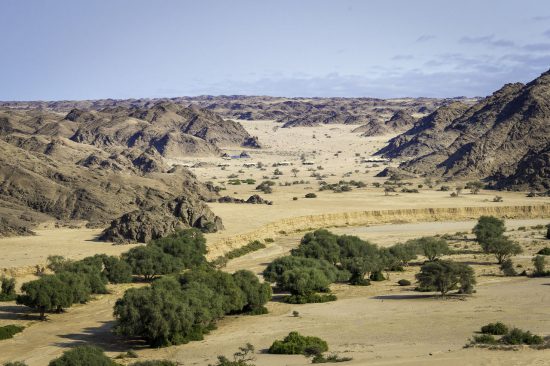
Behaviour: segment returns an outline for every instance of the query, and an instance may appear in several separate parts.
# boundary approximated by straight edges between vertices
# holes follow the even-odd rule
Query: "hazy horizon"
[[[0,31],[6,35],[0,66],[0,100],[5,101],[165,98],[208,95],[241,95],[295,97],[369,97],[376,98],[486,96],[506,83],[530,81],[550,68],[550,3],[541,0],[513,1],[490,0],[480,3],[472,0],[444,4],[435,0],[415,2],[401,1],[314,0],[293,1],[287,0],[258,2],[253,0],[219,1],[130,0],[83,2],[64,0],[45,2],[37,0],[20,1],[8,0],[0,3]]]

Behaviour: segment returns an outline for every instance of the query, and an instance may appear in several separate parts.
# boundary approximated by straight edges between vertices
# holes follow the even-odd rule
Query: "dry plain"
[[[364,138],[351,133],[352,126],[336,125],[307,128],[280,129],[276,123],[269,121],[242,121],[244,127],[264,145],[263,150],[248,150],[249,159],[196,158],[171,163],[197,165],[190,169],[203,181],[211,181],[226,188],[221,194],[245,199],[256,192],[254,187],[266,177],[272,179],[276,163],[288,162],[292,165],[278,167],[282,172],[271,194],[258,193],[263,197],[273,201],[273,205],[211,203],[212,210],[223,219],[226,230],[207,236],[211,259],[252,238],[263,239],[271,236],[275,241],[264,249],[230,261],[225,270],[249,269],[258,274],[270,260],[286,253],[297,244],[305,229],[318,227],[314,216],[378,210],[403,211],[396,219],[362,226],[347,226],[339,219],[331,225],[329,218],[321,222],[339,234],[352,234],[385,246],[423,235],[448,234],[470,231],[474,224],[475,211],[449,218],[413,217],[403,209],[447,209],[471,207],[497,209],[507,207],[542,206],[550,204],[550,198],[527,198],[525,192],[500,192],[484,191],[474,196],[465,190],[459,197],[450,197],[449,192],[437,190],[440,185],[458,186],[464,182],[443,182],[430,189],[422,179],[408,179],[420,193],[397,192],[387,195],[372,183],[383,183],[386,178],[373,177],[387,166],[381,163],[365,162],[390,136]],[[544,335],[550,335],[550,281],[546,279],[504,278],[488,256],[480,255],[460,255],[452,259],[472,263],[478,277],[477,293],[464,299],[423,296],[394,284],[400,278],[412,279],[419,266],[411,266],[403,273],[391,273],[391,279],[368,287],[333,286],[339,301],[323,304],[291,305],[275,301],[268,303],[270,314],[253,317],[228,317],[203,341],[161,349],[139,349],[138,353],[142,359],[168,358],[189,365],[207,365],[214,362],[217,354],[231,355],[242,343],[251,342],[259,349],[256,365],[306,365],[309,361],[301,356],[275,356],[261,353],[274,340],[293,330],[327,339],[332,351],[353,357],[349,365],[437,365],[550,365],[550,350],[489,351],[462,347],[481,325],[498,320]],[[112,356],[136,346],[124,342],[110,333],[113,304],[126,287],[113,285],[112,294],[99,296],[88,304],[73,307],[63,314],[51,315],[48,322],[39,322],[27,315],[25,309],[10,303],[0,303],[0,324],[24,323],[30,326],[13,339],[0,342],[0,361],[24,360],[31,366],[45,365],[68,347],[84,342],[98,343]],[[94,241],[100,230],[59,228],[50,225],[37,231],[38,236],[0,239],[0,268],[16,276],[19,283],[30,279],[35,265],[43,265],[48,254],[58,254],[77,259],[96,253],[118,254],[130,248]],[[543,212],[530,217],[521,217],[521,213],[511,210],[506,214],[509,233],[522,243],[525,253],[514,260],[525,268],[529,268],[531,255],[546,244],[542,230],[533,227],[547,224],[550,220]],[[343,193],[318,192],[318,182],[312,173],[322,174],[329,183],[352,179],[364,181],[368,186]],[[255,184],[228,185],[228,178],[235,175],[240,179],[255,179]],[[451,242],[459,248],[474,245],[462,236]],[[264,169],[242,167],[248,162],[263,163]],[[302,154],[315,165],[301,165]],[[303,197],[313,191],[318,197],[311,200]],[[305,183],[284,186],[278,184],[294,181]],[[492,202],[496,194],[502,196],[503,202]],[[299,311],[300,317],[290,316],[293,310]],[[241,151],[233,150],[228,155],[238,155]]]

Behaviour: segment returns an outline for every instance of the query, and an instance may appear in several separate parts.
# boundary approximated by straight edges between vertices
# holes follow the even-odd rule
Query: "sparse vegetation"
[[[3,326],[0,326],[0,340],[10,339],[11,338],[16,334],[21,332],[24,330],[24,326],[12,325],[7,325]]]

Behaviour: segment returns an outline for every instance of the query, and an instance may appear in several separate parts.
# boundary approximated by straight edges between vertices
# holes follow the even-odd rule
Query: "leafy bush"
[[[130,364],[130,366],[177,366],[177,364],[171,361],[163,360],[151,360],[147,361],[140,361]]]
[[[306,350],[314,348],[322,353],[328,351],[328,347],[327,342],[317,337],[305,336],[300,335],[298,332],[291,332],[282,340],[275,340],[269,349],[267,353],[274,354],[305,354]]]
[[[0,279],[1,288],[0,295],[0,301],[11,301],[16,299],[15,285],[15,280],[16,279],[3,276]]]
[[[516,273],[513,263],[511,259],[507,259],[503,261],[503,262],[500,266],[501,271],[502,271],[505,276],[515,276],[517,275],[517,271]]]
[[[508,327],[504,324],[501,322],[498,322],[494,323],[490,323],[482,327],[481,326],[481,331],[483,334],[498,335],[504,335],[508,333]]]
[[[473,339],[474,343],[481,344],[496,344],[498,343],[494,336],[490,334],[483,334],[481,335],[477,335],[473,337]]]
[[[532,259],[535,269],[533,273],[534,276],[539,277],[545,276],[549,274],[550,273],[545,270],[546,264],[546,260],[545,256],[541,255],[537,255]]]
[[[501,342],[505,344],[512,345],[518,345],[522,344],[531,345],[535,345],[542,344],[544,341],[542,337],[537,335],[533,335],[530,331],[524,331],[514,327],[511,331],[502,337]]]
[[[317,303],[323,303],[327,302],[336,301],[337,299],[336,295],[332,294],[323,294],[311,293],[313,294],[301,295],[294,295],[286,296],[283,301],[290,304],[296,304]]]
[[[397,282],[400,286],[407,286],[411,285],[411,282],[410,281],[405,279],[402,279]]]
[[[550,247],[546,247],[542,249],[537,252],[537,254],[542,255],[546,255],[550,256]]]
[[[104,354],[103,350],[97,347],[89,346],[79,346],[67,351],[60,357],[51,361],[48,366],[78,366],[83,365],[106,366],[116,366],[117,364]]]
[[[318,196],[314,193],[307,193],[305,196],[305,198],[315,198]]]
[[[21,361],[16,361],[14,362],[8,362],[3,364],[3,366],[27,366],[27,364]]]
[[[16,334],[23,331],[24,327],[23,326],[13,325],[8,325],[4,326],[0,326],[0,340],[3,340],[11,338]]]
[[[426,257],[427,257],[429,261],[433,261],[445,254],[449,254],[450,251],[446,240],[441,238],[431,237],[424,237],[416,239],[410,240],[405,243],[412,247],[416,246],[420,252]]]

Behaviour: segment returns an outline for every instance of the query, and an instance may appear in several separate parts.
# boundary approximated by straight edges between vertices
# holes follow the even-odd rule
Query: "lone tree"
[[[502,220],[492,216],[481,216],[473,230],[477,240],[482,247],[485,252],[486,250],[485,248],[491,240],[497,238],[502,237],[505,231],[504,219]]]
[[[10,301],[14,299],[15,299],[16,295],[15,286],[15,280],[16,279],[3,276],[0,279],[1,288],[0,297],[0,301]]]
[[[432,288],[440,292],[444,295],[453,290],[458,289],[460,293],[472,293],[474,284],[476,283],[473,269],[467,265],[450,261],[444,261],[440,260],[424,264],[416,277],[420,284],[420,287],[427,288]]]
[[[484,251],[491,254],[495,255],[499,265],[501,264],[506,260],[515,255],[519,254],[523,251],[521,247],[517,242],[513,241],[506,237],[498,237],[492,239],[488,241],[484,247]]]
[[[419,251],[430,261],[434,261],[444,255],[449,253],[449,249],[447,241],[441,238],[431,237],[423,237],[418,239],[414,239],[407,242],[408,245],[416,245]]]
[[[474,195],[478,194],[481,189],[482,189],[484,185],[482,182],[478,181],[470,181],[472,182],[468,182],[465,186],[466,189],[470,189],[471,194],[475,194]]]
[[[291,171],[292,172],[294,177],[297,177],[297,173],[301,172],[300,171],[300,170],[296,168],[292,168]]]

